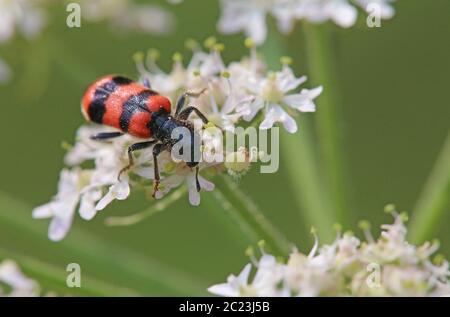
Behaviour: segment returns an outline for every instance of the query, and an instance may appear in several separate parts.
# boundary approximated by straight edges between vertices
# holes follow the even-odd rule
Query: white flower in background
[[[294,10],[298,19],[304,19],[316,23],[322,23],[328,20],[331,20],[341,27],[346,28],[353,26],[357,19],[357,9],[346,0],[304,0],[299,2],[298,6]]]
[[[33,297],[39,295],[39,286],[34,280],[27,277],[22,273],[18,265],[12,260],[3,260],[0,264],[0,297],[6,296],[15,297]],[[9,291],[8,292],[1,286],[6,286]]]
[[[244,31],[247,37],[251,38],[258,44],[263,43],[267,35],[266,16],[276,1],[266,1],[250,0],[246,1],[234,0],[221,0],[222,14],[218,24],[219,31],[226,34],[235,33],[240,31]]]
[[[39,34],[46,22],[46,14],[42,7],[44,1],[34,0],[0,0],[0,43],[10,40],[15,33],[18,32],[22,33],[26,38],[31,39],[35,37]]]
[[[156,5],[137,4],[129,0],[82,0],[80,3],[82,11],[82,17],[91,22],[97,22],[105,20],[109,20],[113,24],[127,29],[140,31],[155,34],[166,34],[173,31],[175,23],[175,19],[173,14]]]
[[[388,19],[392,18],[395,14],[395,10],[392,5],[392,3],[396,0],[355,0],[353,1],[361,7],[361,8],[369,13],[376,7],[379,8],[382,20],[383,19]]]
[[[242,31],[249,37],[253,39],[258,46],[265,41],[267,34],[266,20],[268,15],[272,15],[276,19],[279,30],[283,33],[287,33],[291,31],[296,20],[300,20],[304,19],[314,23],[320,23],[331,20],[338,25],[345,28],[353,26],[357,19],[357,9],[355,5],[360,7],[371,14],[375,5],[379,8],[380,18],[385,19],[392,18],[395,12],[394,8],[390,4],[396,0],[221,0],[221,16],[218,23],[218,27],[219,31],[225,34],[236,33]]]
[[[263,255],[259,261],[252,260],[256,267],[256,273],[253,279],[249,280],[251,264],[247,264],[243,272],[237,278],[232,275],[228,278],[227,283],[220,284],[207,288],[211,293],[223,296],[445,296],[450,294],[450,276],[449,263],[443,259],[431,261],[430,257],[437,249],[437,245],[428,242],[418,247],[409,244],[406,240],[406,229],[403,215],[399,215],[394,211],[394,225],[383,225],[381,235],[376,241],[370,236],[368,241],[361,243],[359,239],[349,233],[343,235],[339,234],[335,241],[330,245],[324,245],[319,248],[317,240],[311,252],[307,255],[295,250],[291,254],[286,264],[277,262],[274,257],[263,251]],[[379,267],[379,271],[374,270]]]

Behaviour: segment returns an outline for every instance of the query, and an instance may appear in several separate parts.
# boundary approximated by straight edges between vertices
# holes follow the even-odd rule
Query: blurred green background
[[[29,42],[17,35],[13,41],[0,47],[0,54],[16,72],[13,81],[5,86],[0,86],[0,133],[2,153],[0,160],[0,258],[7,257],[22,259],[25,271],[42,282],[45,289],[55,290],[61,294],[105,294],[114,289],[115,294],[172,295],[190,294],[197,295],[205,294],[207,286],[224,280],[229,273],[239,271],[249,259],[243,254],[248,244],[215,206],[191,207],[186,199],[182,199],[166,210],[136,225],[127,227],[106,227],[103,222],[107,216],[129,214],[144,210],[151,202],[141,191],[125,202],[116,202],[90,222],[82,221],[77,214],[72,231],[63,242],[53,243],[47,239],[47,221],[32,221],[31,216],[32,207],[46,202],[54,195],[64,152],[61,141],[73,142],[75,130],[83,121],[79,108],[80,99],[87,84],[99,76],[109,73],[121,73],[137,78],[137,73],[131,57],[134,52],[154,47],[161,51],[161,66],[167,70],[170,66],[172,54],[179,51],[189,56],[183,45],[186,38],[204,39],[213,34],[227,46],[223,54],[225,61],[238,59],[247,52],[243,44],[244,35],[224,36],[217,34],[216,24],[219,14],[218,1],[186,0],[181,5],[171,6],[164,1],[153,1],[171,9],[178,16],[176,33],[166,37],[116,30],[107,23],[93,24],[84,22],[80,29],[70,29],[65,26],[66,13],[63,6],[55,6],[51,13],[49,26],[37,40]],[[423,1],[417,0],[404,0],[396,3],[397,14],[391,21],[383,21],[382,28],[368,29],[364,23],[365,15],[360,14],[358,26],[347,30],[335,27],[334,52],[338,61],[336,74],[341,92],[343,142],[348,186],[351,199],[350,221],[343,226],[356,232],[358,219],[369,219],[377,234],[379,225],[391,221],[391,217],[383,213],[384,204],[394,203],[402,210],[411,211],[436,159],[450,126],[449,82],[450,66],[450,2],[446,0]],[[259,204],[266,215],[304,252],[312,245],[308,224],[303,221],[293,202],[295,192],[287,185],[285,168],[282,163],[278,173],[260,175],[255,167],[241,182],[239,186]],[[301,25],[297,25],[295,31],[289,35],[289,48],[297,75],[308,74]],[[70,290],[64,287],[65,267],[70,262],[80,263],[86,282],[93,290]],[[450,257],[450,212],[446,212],[434,234],[442,243],[441,253]]]

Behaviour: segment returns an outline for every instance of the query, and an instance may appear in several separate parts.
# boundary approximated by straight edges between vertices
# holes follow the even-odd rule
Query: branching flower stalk
[[[387,210],[393,215],[395,223],[381,226],[382,231],[380,237],[376,240],[371,236],[369,223],[364,221],[359,225],[364,231],[367,241],[362,241],[349,232],[342,234],[339,228],[334,242],[320,247],[316,233],[312,230],[315,242],[310,252],[306,254],[294,249],[285,263],[265,251],[264,247],[260,246],[262,256],[258,259],[250,252],[251,261],[237,276],[231,274],[225,283],[214,285],[208,289],[211,293],[222,296],[441,296],[450,295],[450,276],[449,263],[441,256],[436,256],[432,261],[431,256],[438,250],[438,242],[427,242],[419,246],[410,245],[406,240],[407,230],[405,226],[406,215],[397,213],[393,206],[387,206]],[[256,267],[256,273],[250,277],[252,267]]]
[[[342,132],[342,120],[341,116],[342,110],[340,106],[339,82],[337,78],[336,60],[331,45],[333,37],[330,29],[325,25],[315,25],[305,22],[303,26],[305,37],[305,43],[307,54],[308,68],[311,78],[315,82],[324,82],[327,89],[321,97],[320,104],[322,105],[321,110],[315,118],[317,125],[317,131],[319,142],[321,160],[324,167],[324,171],[323,175],[329,190],[330,201],[336,213],[336,220],[341,223],[346,223],[349,217],[348,214],[348,194],[346,190],[345,174],[344,151]]]
[[[297,91],[299,86],[306,81],[306,77],[296,77],[287,63],[282,64],[281,70],[268,71],[264,61],[257,53],[251,40],[246,43],[251,53],[238,61],[225,64],[220,56],[224,46],[211,37],[205,41],[206,51],[192,41],[187,42],[193,53],[190,62],[185,66],[179,53],[175,54],[171,72],[164,72],[156,64],[158,53],[151,49],[145,57],[142,53],[135,54],[135,59],[142,83],[150,81],[153,89],[170,98],[173,105],[182,93],[204,91],[198,97],[188,99],[188,105],[196,106],[211,122],[203,126],[199,117],[191,115],[190,119],[201,136],[203,159],[218,148],[223,150],[222,159],[212,161],[202,160],[199,165],[200,172],[198,176],[200,191],[197,185],[195,168],[188,167],[185,162],[175,160],[167,150],[158,157],[161,179],[155,198],[162,199],[181,186],[187,186],[189,201],[192,205],[200,205],[200,192],[215,190],[213,182],[216,175],[231,175],[235,178],[242,177],[256,160],[266,154],[259,151],[250,151],[244,147],[230,149],[223,146],[224,139],[209,132],[221,130],[232,136],[257,122],[260,130],[266,130],[279,123],[290,133],[297,132],[297,124],[290,114],[297,112],[315,112],[314,99],[321,93],[322,87]],[[154,177],[154,166],[151,148],[136,152],[133,166],[118,177],[119,172],[129,163],[126,153],[128,146],[136,142],[136,138],[126,135],[107,142],[100,142],[91,138],[95,134],[109,131],[104,126],[92,125],[83,125],[78,130],[75,144],[68,151],[64,161],[68,167],[61,172],[57,195],[48,203],[33,210],[33,218],[52,218],[49,230],[49,238],[56,241],[61,240],[68,233],[76,210],[84,220],[89,220],[115,200],[126,200],[133,189],[150,188]],[[253,226],[262,238],[273,244],[277,250],[287,250],[286,243],[255,207],[249,214],[257,218]],[[110,224],[134,223],[168,204],[159,204],[145,213],[128,218],[108,220]],[[245,195],[232,198],[237,209],[248,209],[250,205],[245,202]],[[232,189],[228,195],[237,194]]]
[[[303,221],[308,225],[312,225],[316,227],[324,240],[330,241],[334,238],[329,233],[329,228],[338,220],[335,214],[336,208],[332,208],[332,204],[329,192],[329,188],[324,180],[323,173],[320,167],[319,155],[316,150],[313,127],[311,120],[302,121],[301,131],[302,137],[298,138],[294,135],[285,135],[281,149],[283,159],[283,163],[288,172],[288,181],[293,191],[295,201]],[[276,62],[277,56],[285,54],[288,50],[287,44],[281,36],[271,29],[268,35],[268,39],[261,49],[268,62],[272,65]],[[325,86],[325,94],[329,94],[328,86]],[[327,110],[320,108],[319,113]],[[291,160],[293,156],[297,160]]]

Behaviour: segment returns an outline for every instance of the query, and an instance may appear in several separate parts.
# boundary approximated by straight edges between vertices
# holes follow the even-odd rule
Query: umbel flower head
[[[281,70],[268,71],[264,62],[258,55],[252,40],[246,43],[250,50],[250,55],[228,64],[223,61],[220,54],[224,47],[213,38],[205,40],[206,52],[191,40],[188,45],[193,51],[191,60],[184,66],[181,54],[175,54],[172,69],[168,72],[161,70],[156,63],[158,53],[151,49],[146,57],[141,53],[134,55],[142,84],[150,81],[153,89],[171,100],[173,105],[184,92],[204,92],[197,97],[189,98],[187,106],[195,106],[211,121],[206,125],[194,114],[189,118],[201,138],[202,159],[198,165],[199,173],[182,161],[175,160],[169,151],[163,151],[158,157],[158,169],[161,177],[159,185],[154,192],[155,199],[161,199],[177,187],[187,186],[190,205],[200,205],[200,191],[214,191],[214,185],[211,181],[211,176],[225,172],[236,178],[244,175],[258,156],[246,148],[225,148],[222,132],[234,134],[238,127],[240,131],[250,128],[268,129],[279,123],[290,133],[297,132],[297,122],[290,116],[296,113],[315,111],[314,99],[323,91],[321,87],[299,90],[299,86],[304,84],[306,77],[296,77],[288,64],[288,59],[284,58]],[[127,134],[108,141],[98,141],[91,138],[95,134],[115,131],[105,126],[86,124],[78,129],[75,145],[70,146],[65,158],[66,168],[61,171],[57,193],[51,201],[33,210],[33,218],[51,218],[48,237],[56,242],[67,235],[77,211],[83,219],[89,220],[115,200],[126,200],[134,189],[151,188],[155,172],[152,147],[135,152],[133,165],[120,174],[124,167],[128,165],[127,147],[142,140]],[[210,155],[214,160],[206,160]]]
[[[330,20],[342,27],[347,28],[353,26],[357,19],[357,10],[356,6],[361,8],[369,13],[373,12],[379,14],[379,18],[384,19],[388,19],[393,17],[395,11],[390,4],[396,0],[221,0],[221,15],[218,25],[219,31],[226,34],[244,31],[246,35],[251,38],[259,45],[265,41],[267,34],[266,18],[269,14],[276,19],[279,31],[283,33],[288,33],[292,30],[296,20],[306,20],[315,23],[320,23]]]
[[[439,296],[450,295],[450,277],[449,262],[437,256],[434,261],[430,259],[431,255],[437,251],[438,244],[427,242],[420,246],[411,245],[406,240],[405,217],[393,211],[394,223],[381,226],[382,231],[380,237],[376,240],[371,236],[367,222],[361,222],[368,241],[361,241],[351,233],[338,233],[335,240],[332,244],[319,247],[317,236],[314,231],[315,243],[308,255],[295,250],[291,253],[286,263],[281,262],[272,255],[267,253],[262,249],[262,257],[258,260],[252,256],[252,260],[257,272],[251,279],[252,264],[247,264],[239,275],[229,275],[226,283],[211,286],[208,291],[214,294],[222,296]]]

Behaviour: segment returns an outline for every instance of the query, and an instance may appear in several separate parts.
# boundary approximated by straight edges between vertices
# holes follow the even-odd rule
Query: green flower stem
[[[186,187],[182,186],[175,190],[170,194],[162,200],[156,202],[148,208],[143,211],[137,213],[129,216],[123,216],[109,217],[105,219],[105,224],[111,226],[127,226],[132,225],[138,223],[151,216],[159,212],[167,209],[171,205],[185,195],[187,191]]]
[[[316,228],[324,241],[331,241],[333,238],[332,226],[336,221],[332,208],[330,206],[326,191],[321,183],[321,177],[317,160],[312,142],[311,129],[309,122],[303,120],[301,129],[299,134],[291,135],[286,134],[281,143],[281,150],[283,158],[283,163],[287,171],[289,184],[294,191],[294,198],[301,211],[302,216],[308,225]]]
[[[232,219],[235,220],[239,227],[246,235],[250,241],[264,240],[270,248],[280,255],[288,255],[292,248],[291,243],[285,238],[263,214],[252,200],[239,187],[229,176],[221,176],[216,178],[216,190],[219,192],[214,196],[228,212]]]
[[[73,226],[69,235],[62,242],[54,243],[48,240],[46,234],[47,226],[32,219],[30,215],[31,207],[10,197],[4,192],[0,190],[0,222],[2,226],[12,231],[24,241],[33,241],[34,245],[33,250],[28,250],[21,246],[28,255],[36,249],[42,250],[43,256],[52,257],[55,251],[70,257],[70,261],[79,263],[82,268],[88,268],[90,272],[94,272],[103,276],[108,275],[109,282],[131,288],[136,292],[147,295],[156,294],[179,295],[205,295],[204,287],[208,284],[191,277],[151,258],[138,254],[127,248],[116,244],[112,245],[88,232]],[[14,250],[18,250],[16,241],[3,241],[0,246],[4,248],[10,245],[15,246]],[[3,237],[0,231],[0,242]]]
[[[224,230],[238,242],[242,248],[246,248],[250,245],[256,244],[260,238],[258,235],[242,216],[240,211],[235,208],[224,195],[221,191],[216,188],[213,192],[202,195],[202,204],[207,209],[211,211],[210,213],[214,215],[219,219],[220,223],[224,225]]]
[[[441,152],[429,177],[414,209],[410,226],[410,237],[413,243],[420,243],[431,238],[433,234],[439,225],[442,218],[446,212],[450,211],[450,130],[441,151]]]
[[[348,222],[347,207],[347,194],[345,188],[344,166],[342,149],[341,131],[342,127],[338,125],[341,121],[339,114],[341,110],[339,107],[340,98],[338,92],[339,83],[336,77],[335,57],[333,54],[334,49],[331,44],[332,38],[329,26],[325,24],[318,25],[314,24],[304,23],[303,26],[305,37],[309,74],[313,86],[321,85],[325,88],[322,94],[318,99],[318,109],[315,117],[317,124],[318,138],[321,151],[322,162],[333,208],[336,214],[338,221],[343,224]]]
[[[331,231],[332,226],[336,219],[335,213],[331,207],[328,191],[322,183],[323,176],[320,171],[320,167],[313,141],[313,131],[312,126],[307,117],[303,117],[300,123],[298,123],[300,127],[299,132],[293,135],[283,135],[281,146],[281,153],[283,160],[283,165],[286,169],[290,186],[293,190],[294,196],[298,209],[305,221],[307,225],[316,227],[324,241],[331,241],[333,238]],[[279,67],[279,60],[281,56],[286,55],[287,45],[276,31],[269,33],[268,39],[261,50],[271,68]],[[318,109],[322,109],[320,103]]]
[[[48,292],[53,293],[58,296],[72,295],[91,296],[137,296],[138,294],[130,289],[117,287],[117,286],[92,278],[82,271],[81,272],[80,283],[82,287],[76,288],[69,288],[67,285],[67,276],[71,273],[51,264],[46,263],[31,257],[20,254],[14,252],[10,252],[0,248],[0,259],[11,259],[17,262],[23,272],[29,277],[37,281],[41,288],[41,296],[45,296]]]

